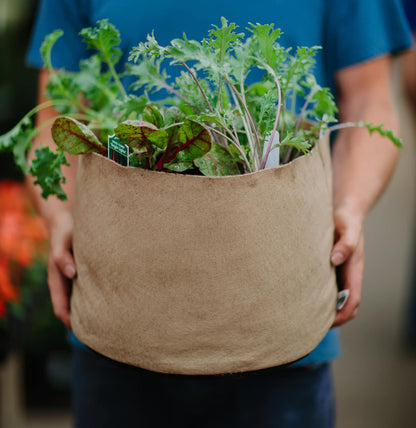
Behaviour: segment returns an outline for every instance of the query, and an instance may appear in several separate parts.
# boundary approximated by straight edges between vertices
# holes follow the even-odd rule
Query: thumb
[[[64,275],[69,279],[73,279],[76,275],[76,269],[75,264],[73,260],[68,260],[59,265],[59,267]]]
[[[74,260],[72,254],[68,251],[66,251],[60,254],[55,257],[54,256],[54,261],[59,270],[61,271],[63,275],[69,279],[73,279],[76,275],[76,268]]]
[[[51,244],[51,248],[52,258],[54,263],[58,268],[61,273],[66,277],[70,279],[74,278],[76,274],[76,268],[74,259],[71,251],[72,247],[72,230],[70,229],[66,230],[62,227],[57,234],[52,235]]]
[[[338,266],[344,263],[353,253],[356,249],[358,245],[360,237],[361,229],[357,224],[352,222],[348,224],[344,224],[342,228],[337,229],[337,225],[335,225],[335,234],[337,238],[331,253],[331,261],[334,266]]]

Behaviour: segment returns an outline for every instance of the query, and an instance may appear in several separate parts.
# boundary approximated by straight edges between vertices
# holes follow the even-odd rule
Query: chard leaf
[[[212,137],[208,129],[203,125],[197,122],[189,120],[185,120],[185,121],[178,131],[178,141],[168,148],[169,152],[169,156],[167,162],[168,164],[172,163],[191,162],[200,157],[204,156],[211,149]]]
[[[195,167],[194,166],[193,162],[189,161],[190,162],[180,162],[174,163],[164,164],[164,168],[171,171],[180,173],[190,169],[192,169]]]
[[[163,116],[162,115],[156,106],[151,105],[147,105],[143,111],[143,121],[148,122],[154,125],[158,128],[163,128],[164,124]]]
[[[128,120],[117,126],[114,131],[116,136],[124,143],[133,149],[137,149],[139,150],[145,148],[151,143],[162,150],[166,148],[169,138],[168,134],[165,130],[161,130],[151,123],[143,121],[136,121]]]
[[[212,139],[211,134],[207,128],[201,124],[197,122],[189,120],[186,120],[183,125],[179,128],[178,135],[179,141],[182,145],[179,152],[177,154],[176,158],[183,161],[188,160],[193,160],[204,155],[211,149]]]
[[[85,125],[70,117],[63,116],[57,118],[52,125],[52,136],[54,141],[60,149],[70,154],[82,154],[95,152],[104,153],[106,152],[106,148],[89,128]]]
[[[51,52],[53,47],[58,39],[63,35],[63,31],[61,30],[55,30],[54,32],[46,36],[41,46],[40,51],[45,67],[50,70],[54,67],[52,67],[51,58]]]
[[[51,195],[56,195],[61,200],[67,200],[67,196],[62,188],[61,184],[65,183],[65,178],[62,173],[61,166],[65,165],[69,166],[64,154],[62,151],[54,152],[48,147],[42,147],[35,151],[36,158],[32,161],[31,166],[29,171],[32,176],[36,178],[35,184],[39,184],[42,189],[42,197],[46,199]]]
[[[165,128],[166,133],[167,132],[168,136],[168,140],[167,147],[172,148],[179,140],[178,134],[181,124],[175,124],[175,123]]]
[[[194,160],[194,163],[204,176],[219,176],[236,175],[240,174],[238,164],[234,156],[225,148],[217,144],[213,144],[211,150],[204,156]]]
[[[170,126],[176,123],[181,122],[184,120],[185,116],[183,112],[177,107],[176,106],[172,106],[166,110],[164,117],[165,126]]]

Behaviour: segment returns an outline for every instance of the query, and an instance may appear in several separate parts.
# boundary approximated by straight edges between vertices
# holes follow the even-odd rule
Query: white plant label
[[[265,165],[265,169],[272,168],[279,166],[280,162],[280,148],[276,147],[280,143],[280,139],[279,134],[276,130],[272,145],[272,149],[269,154]],[[266,138],[263,149],[263,158],[265,157],[269,146],[271,134],[271,132],[269,132]]]

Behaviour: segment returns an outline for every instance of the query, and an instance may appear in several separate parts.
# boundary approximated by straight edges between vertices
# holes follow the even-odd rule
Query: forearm
[[[339,326],[355,317],[360,303],[364,263],[363,223],[367,214],[386,187],[392,175],[398,156],[398,150],[391,141],[374,133],[371,137],[367,129],[348,128],[339,132],[333,148],[333,181],[335,241],[330,260],[338,269],[338,287],[349,293],[349,298],[343,309],[338,312],[333,326]],[[391,57],[385,56],[340,71],[336,76],[339,90],[339,106],[341,122],[356,122],[360,120],[377,124],[383,124],[385,128],[397,130],[398,122],[391,94]]]
[[[385,189],[391,177],[398,158],[398,149],[388,140],[377,135],[369,136],[367,130],[348,129],[342,131],[336,140],[333,151],[334,209],[347,209],[363,219]],[[390,117],[385,117],[383,121],[384,126],[390,129],[397,129],[397,123],[392,112]],[[381,115],[373,115],[378,118],[376,123],[381,120]]]
[[[64,202],[52,195],[46,200],[42,198],[40,186],[34,184],[34,178],[27,176],[26,183],[39,212],[45,220],[49,231],[50,239],[50,247],[48,261],[48,281],[54,312],[57,318],[61,320],[67,328],[71,328],[70,317],[70,303],[71,283],[76,274],[76,267],[72,252],[73,219],[72,215],[75,190],[75,181],[77,169],[77,158],[73,156],[66,156],[71,166],[61,168],[67,182],[62,186],[68,197],[68,201]],[[37,128],[42,124],[40,132],[33,142],[33,146],[28,155],[30,161],[34,158],[36,149],[41,146],[49,146],[53,150],[57,149],[51,137],[51,123],[59,113],[51,108],[41,110],[37,117]],[[41,71],[39,78],[39,93],[38,100],[39,104],[45,101],[44,95],[49,76],[46,71]]]
[[[60,216],[66,214],[72,214],[74,203],[76,174],[77,170],[77,158],[74,156],[65,155],[71,166],[61,168],[66,181],[62,186],[65,192],[68,196],[68,201],[60,201],[56,196],[49,196],[48,199],[44,199],[41,195],[41,190],[40,186],[34,184],[34,178],[30,176],[26,176],[26,185],[38,211],[45,220],[49,231],[54,225]],[[34,149],[29,155],[33,160],[34,154],[34,150],[42,144],[44,146],[49,145],[49,141],[45,138],[39,138],[38,141],[34,142]]]
[[[75,184],[77,169],[77,156],[65,155],[70,164],[69,168],[65,166],[61,169],[66,180],[62,187],[68,196],[68,201],[63,202],[54,196],[50,196],[46,201],[41,195],[41,190],[40,186],[34,184],[34,178],[27,175],[26,183],[36,207],[46,222],[49,229],[51,229],[61,216],[67,216],[72,213],[75,193]],[[56,150],[56,146],[51,137],[51,124],[53,119],[60,114],[52,108],[48,108],[43,110],[37,115],[36,124],[40,128],[40,132],[36,137],[33,142],[32,148],[28,154],[29,161],[35,158],[35,151],[41,146],[49,146],[52,150]],[[39,78],[39,93],[38,98],[39,104],[45,101],[44,94],[49,77],[47,72],[41,71]]]
[[[68,201],[60,201],[56,196],[49,196],[48,199],[44,199],[41,195],[41,190],[40,186],[34,184],[35,179],[31,176],[26,176],[26,184],[29,191],[38,211],[45,220],[49,230],[53,225],[58,216],[62,213],[72,213],[73,209],[75,189],[75,184],[77,168],[77,158],[74,156],[66,156],[71,166],[61,168],[66,181],[62,186],[65,192],[68,196]],[[29,154],[30,159],[34,159],[34,152],[40,145],[53,147],[54,142],[50,140],[50,129],[46,130],[49,135],[40,135],[38,139],[33,144],[33,149]]]
[[[346,210],[363,221],[368,212],[385,189],[391,177],[398,158],[398,149],[387,139],[377,134],[369,135],[367,129],[352,128],[340,131],[336,139],[333,150],[333,164],[334,206],[335,210]],[[384,125],[386,129],[398,130],[398,120],[389,87],[374,87],[346,99],[340,98],[340,118],[341,122],[362,120]]]

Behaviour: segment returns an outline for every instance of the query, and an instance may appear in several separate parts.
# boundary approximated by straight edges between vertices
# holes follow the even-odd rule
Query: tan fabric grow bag
[[[285,166],[240,176],[222,177],[206,177],[164,173],[123,167],[95,154],[81,156],[78,176],[75,218],[74,251],[78,273],[74,284],[71,305],[71,321],[76,337],[96,351],[113,359],[154,371],[183,374],[214,374],[255,370],[291,362],[309,353],[323,338],[334,320],[337,290],[334,272],[329,262],[333,238],[330,153],[327,140],[320,142],[311,153]]]

